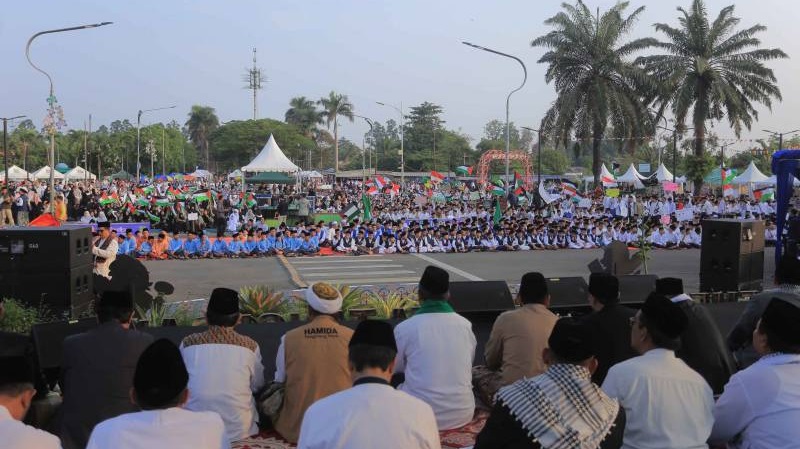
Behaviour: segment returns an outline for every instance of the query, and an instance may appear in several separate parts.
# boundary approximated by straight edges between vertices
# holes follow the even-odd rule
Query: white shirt
[[[0,405],[0,437],[1,443],[3,449],[61,449],[61,445],[59,439],[54,435],[27,425],[22,422],[15,420],[5,406]]]
[[[397,388],[424,401],[432,407],[439,430],[447,430],[461,427],[473,419],[475,404],[472,388],[472,378],[471,373],[476,345],[476,341],[470,322],[456,313],[425,313],[416,315],[398,324],[394,331],[398,349],[395,372],[405,372],[405,381]]]
[[[666,349],[653,349],[642,355],[620,363],[611,367],[601,388],[611,397],[618,399],[626,411],[626,423],[622,449],[640,448],[706,449],[713,422],[712,409],[714,403],[712,390],[701,376],[676,357],[674,352]]]
[[[782,354],[762,358],[748,368],[733,375],[713,409],[715,421],[710,441],[723,443],[732,440],[741,432],[742,440],[738,446],[743,448],[766,449],[797,448],[800,444],[800,383],[800,354]]]
[[[316,401],[306,412],[301,427],[298,449],[440,449],[440,440],[432,408],[421,400],[381,383],[365,383]]]
[[[166,409],[145,411],[125,414],[99,423],[92,432],[86,449],[172,449],[179,448],[202,449],[225,449],[231,447],[224,433],[224,425],[219,415],[213,412],[194,412],[175,407]]]
[[[265,384],[260,348],[253,351],[245,347],[231,344],[197,344],[186,347],[181,346],[181,352],[190,376],[188,387],[191,392],[185,409],[196,411],[210,411],[219,413],[225,424],[225,431],[229,440],[233,441],[257,434],[258,430],[257,421],[258,417],[253,394]]]

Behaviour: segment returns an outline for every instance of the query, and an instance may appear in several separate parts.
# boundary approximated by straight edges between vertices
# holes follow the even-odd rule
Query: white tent
[[[8,176],[10,181],[20,181],[28,179],[29,175],[26,171],[15,165],[11,165],[13,166],[8,167]],[[5,169],[0,170],[0,180],[5,180]]]
[[[64,174],[64,178],[69,181],[72,180],[82,180],[86,179],[95,180],[96,176],[79,166],[77,166]]]
[[[50,174],[51,170],[50,166],[45,166],[32,173],[31,176],[33,179],[42,180],[46,180],[50,178]],[[54,179],[61,180],[65,178],[64,174],[61,173],[56,170],[53,173]]]
[[[617,182],[636,183],[634,182],[639,181],[647,179],[637,171],[632,162],[626,172],[626,173],[622,175],[617,177],[616,180]]]
[[[247,165],[241,168],[241,172],[249,172],[253,173],[264,172],[274,172],[295,173],[299,171],[299,167],[290,161],[278,146],[272,134],[271,134],[267,142],[259,154]]]
[[[601,167],[601,175],[600,173],[601,181],[604,177],[607,178],[615,179],[615,177],[608,169],[604,163],[603,163]]]
[[[653,175],[659,182],[666,182],[664,181],[673,182],[673,175],[666,167],[662,162]]]
[[[769,183],[769,178],[760,171],[756,166],[752,160],[745,171],[741,173],[730,182],[735,185],[760,184],[765,184]]]
[[[206,179],[213,178],[213,176],[209,171],[201,169],[197,169],[189,175],[192,176],[196,178],[201,178]]]
[[[298,177],[302,179],[322,179],[323,175],[314,169],[313,171],[302,171],[297,174]]]
[[[241,178],[243,174],[241,170],[237,169],[227,175],[228,179],[230,179]]]

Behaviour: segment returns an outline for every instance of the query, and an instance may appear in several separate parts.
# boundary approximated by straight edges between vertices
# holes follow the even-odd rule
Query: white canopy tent
[[[603,163],[601,167],[601,179],[605,177],[613,179],[615,179],[615,177],[608,169],[604,163]]]
[[[639,173],[634,166],[632,162],[625,174],[617,177],[616,181],[620,183],[626,183],[633,184],[636,189],[641,189],[645,187],[641,181],[646,178]]]
[[[209,171],[201,169],[197,169],[189,175],[192,176],[196,178],[200,178],[207,179],[213,178],[213,176]]]
[[[8,168],[8,176],[10,181],[20,181],[28,179],[30,173],[15,165],[13,165]],[[5,180],[5,170],[0,170],[0,180]]]
[[[79,166],[77,166],[64,174],[64,178],[69,181],[74,180],[82,180],[86,179],[95,180],[96,176]]]
[[[232,172],[228,174],[227,178],[230,179],[241,178],[243,174],[241,170],[237,169]]]
[[[731,183],[735,185],[765,184],[769,184],[769,178],[760,171],[752,160],[746,169],[732,180]]]
[[[271,172],[294,173],[300,171],[299,167],[290,161],[276,143],[272,134],[270,134],[268,141],[257,156],[248,164],[240,169],[243,172],[255,173],[264,172]]]
[[[666,167],[662,162],[653,175],[659,182],[673,182],[673,175]]]
[[[42,180],[46,180],[50,178],[50,173],[52,169],[48,166],[45,166],[32,173],[31,176],[33,179]],[[61,173],[56,170],[52,172],[55,180],[62,180],[66,177]]]
[[[315,170],[311,170],[313,171],[302,171],[297,174],[298,177],[302,179],[322,179],[323,175],[317,171]]]

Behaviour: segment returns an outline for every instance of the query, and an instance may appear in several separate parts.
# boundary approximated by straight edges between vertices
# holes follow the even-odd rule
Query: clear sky
[[[25,62],[25,41],[36,31],[113,20],[109,27],[38,37],[31,50],[32,58],[54,77],[57,95],[70,127],[80,128],[91,113],[94,127],[123,117],[135,122],[137,110],[176,104],[178,108],[144,115],[143,124],[176,119],[182,124],[192,103],[213,106],[222,121],[251,118],[251,96],[240,79],[251,62],[253,46],[258,49],[259,63],[269,81],[259,95],[259,116],[282,120],[290,98],[301,95],[317,99],[332,90],[349,95],[357,113],[381,121],[398,117],[394,110],[374,104],[378,101],[409,107],[428,100],[444,107],[446,127],[467,133],[477,144],[487,120],[505,118],[505,95],[521,81],[521,69],[516,62],[462,45],[463,39],[518,56],[527,64],[529,76],[526,86],[511,99],[511,121],[534,128],[554,97],[553,88],[544,82],[544,67],[536,62],[544,50],[530,47],[530,40],[548,31],[542,22],[560,9],[559,0],[405,0],[401,1],[311,0],[31,0],[5,3],[0,20],[0,116],[26,114],[40,127],[46,109],[47,80]],[[784,99],[769,110],[763,110],[753,132],[741,137],[765,138],[762,128],[784,131],[800,128],[800,89],[797,84],[800,4],[797,0],[740,0],[735,3],[742,27],[758,23],[769,27],[760,37],[766,47],[781,47],[791,58],[769,63],[777,75]],[[653,22],[676,23],[676,6],[689,6],[689,0],[633,0],[629,10],[644,4],[646,9],[634,31],[634,37],[654,35]],[[360,121],[344,124],[342,134],[360,144],[366,125]],[[733,0],[706,0],[712,17]],[[609,8],[612,0],[585,0],[590,7]],[[722,123],[716,130],[720,137],[732,137],[733,133]]]

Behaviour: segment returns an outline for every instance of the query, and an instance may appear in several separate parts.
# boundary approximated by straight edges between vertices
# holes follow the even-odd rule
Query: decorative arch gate
[[[478,183],[482,186],[489,184],[489,172],[491,162],[496,160],[505,162],[505,150],[493,149],[484,153],[481,157],[478,163]],[[526,152],[519,150],[511,150],[509,153],[509,161],[521,161],[524,167],[523,183],[526,190],[530,191],[533,184],[533,176],[530,155]]]

